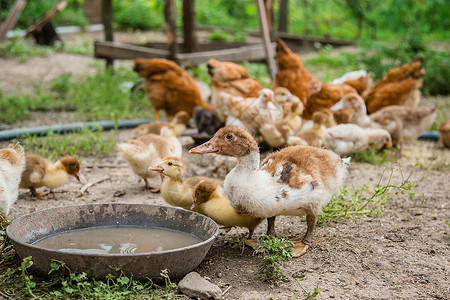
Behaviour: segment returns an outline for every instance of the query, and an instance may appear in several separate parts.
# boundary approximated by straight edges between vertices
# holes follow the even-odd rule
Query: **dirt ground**
[[[412,201],[405,195],[393,195],[393,200],[387,203],[384,211],[374,216],[324,225],[317,228],[310,251],[306,255],[285,264],[284,271],[289,280],[277,287],[262,281],[257,269],[261,258],[250,249],[246,249],[241,256],[233,241],[233,235],[246,232],[245,228],[234,228],[228,232],[222,231],[204,260],[196,270],[201,275],[220,285],[224,291],[229,287],[224,299],[267,299],[272,297],[278,299],[301,298],[305,291],[312,292],[316,287],[321,293],[317,299],[448,299],[450,295],[450,227],[445,222],[450,220],[449,172],[432,170],[427,168],[437,162],[450,163],[450,150],[444,150],[439,142],[418,141],[404,146],[397,162],[380,166],[358,163],[352,163],[345,184],[357,188],[367,184],[372,192],[385,168],[385,174],[382,182],[386,182],[389,173],[394,170],[394,183],[401,183],[401,172],[408,174],[412,164],[421,163],[413,170],[412,180],[418,180],[413,190],[416,194],[416,200]],[[85,177],[85,183],[105,179],[89,188],[87,193],[79,197],[81,185],[74,180],[53,191],[53,199],[35,201],[26,190],[21,190],[18,200],[11,210],[9,218],[13,219],[27,213],[46,208],[85,203],[104,203],[111,202],[165,204],[161,196],[144,189],[143,181],[133,174],[125,160],[114,154],[81,159],[82,171]],[[20,89],[25,82],[39,78],[46,80],[63,72],[73,72],[76,76],[96,71],[92,58],[59,53],[47,58],[33,58],[23,64],[10,60],[0,59],[0,65],[7,66],[8,72],[0,72],[0,89]],[[186,151],[192,146],[187,145],[183,154],[189,176],[199,174],[214,177],[224,176],[223,165],[233,165],[228,160],[216,159],[212,156],[192,155]],[[277,236],[295,240],[302,239],[307,223],[297,217],[277,217]],[[295,271],[307,271],[306,279],[299,281],[291,276]],[[120,142],[131,138],[131,130],[121,130],[119,138]],[[263,222],[256,230],[256,235],[264,233],[267,225]],[[36,121],[24,122],[21,126],[36,125]],[[51,122],[59,122],[58,114]],[[41,71],[45,65],[50,72]],[[7,142],[2,141],[0,147],[6,146]]]

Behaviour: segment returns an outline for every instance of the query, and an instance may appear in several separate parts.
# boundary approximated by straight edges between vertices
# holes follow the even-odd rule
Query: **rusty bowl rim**
[[[109,202],[107,203],[94,203],[75,205],[69,205],[44,209],[29,213],[21,216],[13,220],[6,228],[6,234],[12,242],[22,245],[22,246],[40,250],[44,250],[48,252],[69,255],[86,256],[95,257],[109,257],[113,258],[128,257],[144,257],[160,255],[173,253],[199,247],[213,242],[219,234],[219,226],[214,220],[207,216],[196,212],[181,208],[163,205],[153,204],[128,203],[124,202]],[[10,233],[11,229],[9,228],[17,221],[28,216],[54,209],[62,209],[68,207],[95,206],[106,205],[121,205],[142,206],[160,207],[178,210],[186,211],[207,219],[215,226],[215,231],[207,240],[185,247],[162,251],[156,252],[150,252],[131,254],[97,254],[79,253],[65,252],[47,248],[39,247],[32,244],[20,241]]]

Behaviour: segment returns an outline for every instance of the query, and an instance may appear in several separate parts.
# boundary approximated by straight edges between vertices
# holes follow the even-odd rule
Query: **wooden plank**
[[[67,1],[62,1],[56,5],[53,9],[40,18],[33,24],[27,28],[25,36],[27,36],[31,34],[36,31],[40,31],[45,24],[53,19],[54,16],[64,9],[67,5]]]
[[[266,53],[265,48],[262,44],[253,45],[237,48],[221,50],[199,52],[193,53],[188,53],[178,54],[177,57],[179,64],[185,66],[192,66],[207,62],[212,57],[220,61],[242,62],[243,61],[260,61],[266,59]],[[274,53],[276,45],[273,42],[270,46],[272,53]]]
[[[170,53],[166,50],[156,49],[145,47],[132,45],[123,43],[103,41],[94,41],[94,56],[98,58],[126,59],[145,58],[166,58]]]
[[[14,28],[15,24],[16,24],[20,14],[24,7],[25,7],[26,1],[22,0],[16,0],[5,22],[1,23],[0,30],[0,42],[3,42],[6,37],[7,32]]]
[[[267,20],[266,12],[263,0],[256,0],[258,8],[260,24],[263,39],[264,43],[264,48],[266,55],[267,65],[270,76],[272,80],[274,78],[276,73],[276,69],[273,57],[274,57],[274,53],[270,46],[270,41],[271,43],[269,28]]]
[[[176,19],[175,4],[174,0],[164,0],[164,14],[166,27],[167,43],[168,41],[169,58],[175,61],[175,57],[177,52],[177,48],[176,39],[177,39],[176,32]]]

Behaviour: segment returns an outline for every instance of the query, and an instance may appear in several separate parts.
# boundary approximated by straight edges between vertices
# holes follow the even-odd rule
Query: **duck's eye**
[[[171,166],[174,164],[172,162],[168,162],[168,165]]]
[[[228,133],[226,136],[227,141],[228,140],[232,140],[234,136],[232,133]]]
[[[200,192],[196,192],[196,195],[197,197],[200,196]]]

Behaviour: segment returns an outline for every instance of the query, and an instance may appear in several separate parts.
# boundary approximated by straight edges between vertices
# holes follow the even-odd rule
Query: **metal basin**
[[[31,255],[33,260],[32,270],[44,276],[49,272],[52,260],[64,261],[72,272],[78,273],[85,272],[89,277],[104,278],[108,273],[118,277],[122,274],[138,279],[158,278],[162,270],[167,269],[171,278],[179,278],[197,267],[206,255],[219,231],[218,226],[212,219],[197,213],[179,208],[155,205],[116,203],[107,204],[92,204],[60,207],[43,210],[22,216],[14,220],[7,228],[7,234],[11,240],[17,252],[22,259]],[[151,228],[158,227],[176,230],[192,234],[201,239],[202,242],[182,248],[157,252],[133,254],[99,254],[69,253],[37,247],[32,243],[45,237],[71,230],[102,226],[122,226],[135,226]]]

